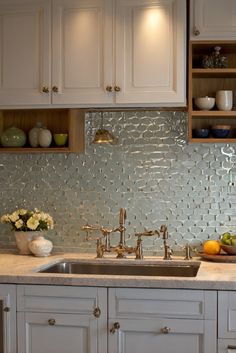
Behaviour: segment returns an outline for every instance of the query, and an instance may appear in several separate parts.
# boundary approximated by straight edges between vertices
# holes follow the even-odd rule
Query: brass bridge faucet
[[[102,233],[102,237],[97,238],[96,248],[97,258],[103,258],[105,252],[106,253],[114,252],[117,254],[117,258],[125,258],[127,254],[135,254],[136,259],[143,259],[142,236],[162,236],[164,243],[164,259],[171,259],[171,251],[166,242],[168,235],[167,227],[165,225],[161,225],[160,230],[155,230],[145,231],[141,233],[136,233],[135,235],[137,238],[137,242],[136,246],[132,247],[126,245],[125,236],[126,226],[125,228],[126,214],[126,210],[121,207],[119,217],[119,227],[111,229],[104,228],[103,226],[95,226],[87,224],[81,228],[87,232],[86,239],[89,239],[89,233],[97,230]],[[120,232],[120,238],[119,242],[117,246],[111,246],[110,241],[110,234]]]

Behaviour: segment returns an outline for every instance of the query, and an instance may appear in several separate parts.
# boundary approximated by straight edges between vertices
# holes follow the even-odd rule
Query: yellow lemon
[[[220,243],[216,240],[210,240],[206,241],[203,245],[203,249],[204,253],[211,255],[216,255],[220,253],[221,248]]]

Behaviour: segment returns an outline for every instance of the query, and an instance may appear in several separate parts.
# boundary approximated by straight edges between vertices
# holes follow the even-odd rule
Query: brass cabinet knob
[[[161,328],[161,333],[166,334],[168,334],[170,332],[170,328],[169,328],[165,326],[166,327]]]
[[[121,90],[122,89],[118,86],[115,86],[114,88],[115,92],[120,92]]]
[[[112,92],[113,90],[112,86],[108,85],[106,87],[106,91],[108,92]]]
[[[95,318],[99,318],[101,314],[101,311],[99,307],[96,307],[93,312],[93,314]]]
[[[56,320],[54,319],[50,319],[49,318],[48,323],[50,326],[54,326],[56,324]]]
[[[194,36],[199,36],[200,34],[200,32],[198,28],[196,26],[195,28],[194,26],[193,31]]]
[[[45,93],[49,93],[49,90],[48,86],[43,86],[42,88],[42,92]]]
[[[59,90],[57,86],[53,86],[52,89],[52,90],[54,93],[58,93]]]
[[[112,326],[110,330],[110,333],[113,334],[120,329],[120,325],[119,322],[115,322]]]

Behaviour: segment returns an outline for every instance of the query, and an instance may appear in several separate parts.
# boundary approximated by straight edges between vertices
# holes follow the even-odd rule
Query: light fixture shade
[[[105,129],[98,129],[95,134],[93,141],[94,144],[113,144],[115,142],[115,138],[113,134],[109,131]]]

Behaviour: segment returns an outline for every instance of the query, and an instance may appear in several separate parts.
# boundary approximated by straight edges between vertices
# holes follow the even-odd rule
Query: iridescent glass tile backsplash
[[[0,214],[10,212],[19,207],[32,208],[36,207],[50,213],[55,219],[55,230],[48,234],[48,238],[53,241],[56,251],[71,251],[94,252],[95,240],[85,240],[85,234],[81,229],[85,223],[96,223],[111,227],[118,226],[119,207],[127,208],[127,237],[129,245],[134,244],[134,233],[146,229],[156,229],[163,223],[169,226],[170,244],[175,249],[179,251],[186,242],[198,243],[209,237],[216,237],[226,230],[236,231],[236,154],[234,145],[218,144],[187,144],[187,114],[182,112],[114,112],[104,113],[103,125],[118,138],[117,144],[104,146],[91,144],[94,133],[101,123],[100,113],[91,113],[86,116],[87,145],[85,155],[67,154],[30,154],[22,155],[0,154],[0,186],[1,199]],[[15,249],[15,240],[8,225],[0,225],[1,236],[0,245],[2,249]],[[147,253],[157,253],[162,243],[160,239],[149,238],[143,240]],[[113,242],[118,243],[119,233],[112,235]]]

